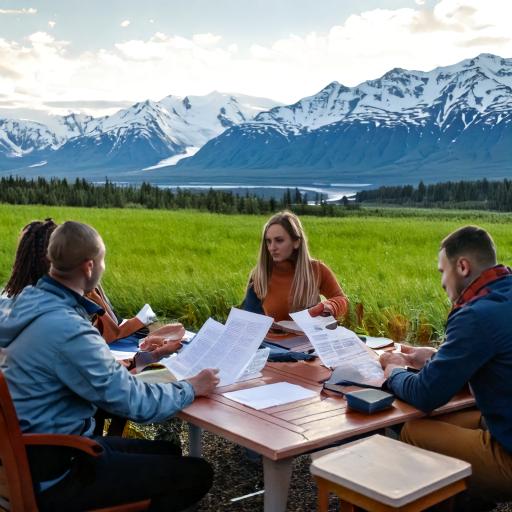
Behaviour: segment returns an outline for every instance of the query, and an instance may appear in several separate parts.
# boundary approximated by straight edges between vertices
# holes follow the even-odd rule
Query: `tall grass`
[[[239,305],[243,298],[248,275],[255,263],[262,226],[266,218],[256,216],[228,216],[186,211],[108,209],[0,205],[0,283],[5,283],[10,272],[19,231],[28,221],[52,216],[58,223],[70,219],[90,223],[102,234],[107,247],[107,270],[102,282],[115,307],[125,316],[132,316],[147,301],[162,318],[181,320],[187,327],[197,329],[210,315],[223,321],[232,305]],[[408,217],[403,209],[398,217],[395,212],[339,218],[303,217],[313,256],[322,260],[332,268],[350,299],[352,308],[344,324],[361,332],[424,343],[442,334],[449,305],[441,286],[437,268],[437,250],[441,239],[453,229],[475,221],[470,211],[444,219],[437,213],[412,211]],[[510,264],[512,257],[511,243],[512,239],[511,217],[506,215],[478,214],[478,224],[490,231],[498,245],[500,260]]]

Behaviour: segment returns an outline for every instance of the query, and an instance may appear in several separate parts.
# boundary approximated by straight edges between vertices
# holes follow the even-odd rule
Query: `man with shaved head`
[[[99,332],[91,325],[90,318],[101,309],[83,295],[97,286],[105,269],[105,246],[99,234],[90,226],[76,222],[65,222],[52,232],[47,256],[51,264],[49,274],[40,279],[36,285],[26,287],[16,299],[3,299],[0,305],[0,344],[6,356],[2,366],[23,432],[38,433],[75,434],[92,437],[96,408],[139,422],[155,422],[167,419],[191,403],[195,397],[209,394],[219,382],[216,370],[208,369],[187,380],[162,384],[145,384],[135,378],[115,360]],[[151,498],[151,510],[173,511],[184,510],[201,499],[211,486],[212,470],[204,460],[191,457],[182,457],[180,449],[172,443],[98,436],[103,452],[98,458],[90,458],[72,450],[52,447],[32,447],[28,455],[40,510],[65,511],[91,509]]]

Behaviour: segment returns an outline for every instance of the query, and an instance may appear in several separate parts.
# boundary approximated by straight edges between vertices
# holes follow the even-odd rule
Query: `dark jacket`
[[[485,419],[491,435],[508,451],[512,454],[512,276],[509,272],[497,278],[493,271],[505,267],[496,267],[487,271],[488,279],[483,273],[478,281],[481,286],[475,287],[471,294],[466,293],[467,301],[457,305],[448,317],[446,332],[446,340],[435,355],[418,374],[413,374],[401,369],[395,369],[386,384],[398,397],[424,411],[428,412],[446,403],[467,383],[471,385],[478,407]]]

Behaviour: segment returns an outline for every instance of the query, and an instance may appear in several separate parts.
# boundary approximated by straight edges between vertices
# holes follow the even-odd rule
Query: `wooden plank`
[[[288,421],[268,413],[267,410],[256,410],[222,396],[218,395],[213,398],[218,404],[222,404],[227,407],[230,407],[237,410],[242,414],[261,419],[287,429],[294,432],[300,433],[304,432],[304,429]]]
[[[321,365],[318,359],[314,361],[301,361],[294,363],[268,363],[266,367],[284,375],[289,375],[299,380],[308,381],[315,384],[319,384],[328,379],[331,373],[331,370]]]
[[[271,407],[264,410],[268,413],[276,416],[283,412],[294,410],[298,408],[310,406],[317,407],[323,401],[319,392],[318,395],[314,397],[277,406]]]
[[[218,403],[213,407],[210,400],[199,400],[177,415],[182,419],[240,445],[251,449],[273,460],[284,458],[279,455],[283,449],[294,449],[300,453],[302,444],[308,439],[302,434],[291,430],[288,426],[284,427],[273,422],[274,418],[270,416],[264,418],[249,414],[227,405]]]
[[[293,424],[308,428],[311,423],[315,424],[326,419],[339,419],[340,416],[346,413],[346,408],[341,409],[331,410],[319,413],[313,414],[294,420]]]
[[[274,415],[284,420],[293,422],[298,419],[330,411],[341,411],[347,409],[346,401],[343,399],[328,398],[304,407],[290,409],[282,411],[283,412],[274,413]]]

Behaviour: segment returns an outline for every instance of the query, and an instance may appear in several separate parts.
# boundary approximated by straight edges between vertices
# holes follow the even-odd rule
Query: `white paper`
[[[187,343],[191,341],[196,335],[196,333],[188,330],[185,330],[185,334],[182,340],[182,341]]]
[[[383,348],[389,346],[394,343],[392,339],[383,337],[377,337],[365,336],[365,342],[368,347],[375,350]]]
[[[130,359],[134,357],[136,350],[132,352],[130,351],[125,351],[111,350],[111,352],[115,359],[118,360]]]
[[[273,322],[272,318],[232,308],[225,326],[212,319],[208,319],[191,343],[186,346],[171,362],[164,361],[164,363],[180,380],[195,375],[204,368],[219,368],[220,387],[234,383],[247,367],[261,343]]]
[[[156,315],[149,304],[145,304],[137,314],[136,316],[144,325],[148,325],[156,321],[157,318]]]
[[[314,347],[316,352],[325,366],[332,368],[343,366],[349,366],[356,369],[363,378],[369,380],[382,379],[384,374],[377,355],[362,342],[355,333],[339,325],[334,329],[325,328],[335,319],[331,317],[311,317],[307,309],[290,315],[305,332]]]
[[[312,398],[318,396],[318,392],[293,384],[286,382],[279,382],[271,384],[250,388],[231,392],[222,393],[225,397],[258,410],[285,404],[304,399]]]
[[[161,362],[179,379],[184,379],[195,375],[204,368],[215,367],[215,361],[211,361],[210,365],[207,364],[206,358],[211,346],[215,344],[224,330],[224,325],[218,322],[213,319],[209,318],[195,336],[192,342],[184,346],[177,356],[171,360]]]
[[[248,380],[262,376],[261,372],[265,365],[267,361],[269,356],[270,350],[269,348],[261,348],[263,349],[258,349],[251,360],[243,373],[237,380],[237,382]]]

